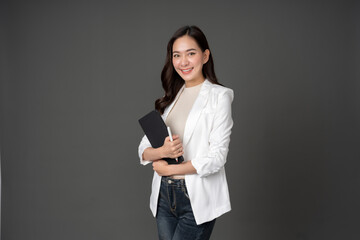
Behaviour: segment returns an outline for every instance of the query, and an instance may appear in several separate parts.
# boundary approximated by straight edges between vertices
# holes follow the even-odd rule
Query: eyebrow
[[[196,51],[197,50],[193,48],[191,49],[186,50],[186,52],[192,51]],[[173,51],[173,53],[179,53],[179,51]]]

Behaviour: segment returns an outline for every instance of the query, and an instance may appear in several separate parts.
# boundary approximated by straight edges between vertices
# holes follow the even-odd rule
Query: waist
[[[170,175],[172,176],[167,176],[173,179],[185,179],[185,175]]]
[[[177,179],[173,178],[170,176],[163,176],[161,179],[162,182],[170,185],[182,186],[186,186],[185,179]]]

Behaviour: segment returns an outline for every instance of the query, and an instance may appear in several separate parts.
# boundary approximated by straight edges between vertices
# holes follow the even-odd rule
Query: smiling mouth
[[[190,68],[186,69],[180,69],[180,70],[183,74],[187,74],[190,73],[193,69],[194,68]]]

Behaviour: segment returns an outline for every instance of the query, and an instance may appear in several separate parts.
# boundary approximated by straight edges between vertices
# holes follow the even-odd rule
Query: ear
[[[206,64],[207,63],[209,59],[210,53],[209,49],[206,49],[203,53],[203,64]]]

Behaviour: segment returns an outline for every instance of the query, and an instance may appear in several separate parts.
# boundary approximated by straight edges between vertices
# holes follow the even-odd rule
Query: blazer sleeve
[[[196,170],[200,177],[205,177],[212,174],[217,172],[225,165],[229,147],[231,131],[233,124],[231,106],[233,99],[234,95],[233,90],[227,89],[223,94],[219,94],[218,98],[218,102],[214,118],[214,124],[209,136],[209,150],[206,156],[200,156],[192,159],[192,164]]]
[[[152,161],[147,161],[142,159],[142,155],[145,149],[149,147],[152,147],[147,137],[145,136],[147,135],[144,135],[139,145],[138,150],[138,154],[140,159],[140,163],[143,165],[146,165],[150,163]]]

